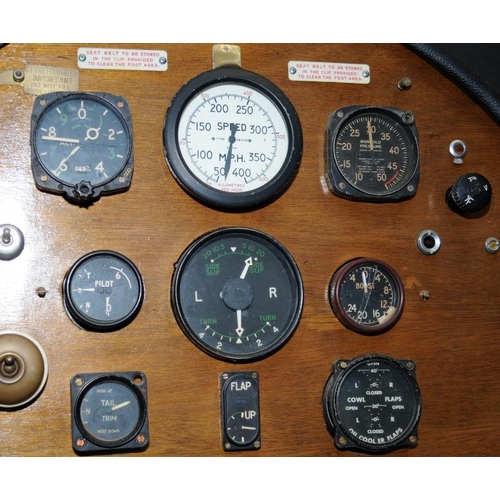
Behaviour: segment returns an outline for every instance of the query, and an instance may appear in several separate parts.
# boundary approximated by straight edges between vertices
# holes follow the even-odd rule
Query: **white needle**
[[[240,276],[240,279],[244,279],[247,273],[249,268],[252,266],[253,262],[252,258],[250,257],[246,260],[245,261],[245,267]]]
[[[44,140],[60,142],[74,143],[79,144],[80,142],[80,140],[79,139],[67,138],[52,136],[42,136],[41,138]]]
[[[61,170],[65,171],[67,168],[66,161],[76,153],[80,148],[80,146],[76,146],[67,157],[62,160],[57,168],[54,172],[57,175],[59,175],[59,171]]]
[[[112,407],[111,410],[114,411],[126,406],[132,402],[130,401],[125,401],[121,403]]]
[[[367,124],[367,128],[369,139],[370,150],[373,151],[374,147],[373,138],[372,128],[370,119],[368,119]]]
[[[365,271],[362,271],[362,276],[364,292],[367,293],[368,291],[368,287],[366,279]]]
[[[235,330],[238,336],[237,344],[242,342],[240,337],[241,337],[244,331],[244,329],[242,326],[242,313],[241,309],[236,311],[237,315],[237,326],[236,330]]]

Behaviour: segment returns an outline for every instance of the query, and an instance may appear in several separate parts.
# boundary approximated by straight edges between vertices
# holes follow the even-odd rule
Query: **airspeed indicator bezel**
[[[244,211],[256,209],[274,201],[288,188],[297,173],[301,161],[303,145],[302,129],[299,117],[292,103],[279,87],[263,76],[234,65],[224,65],[197,75],[182,86],[172,100],[166,112],[163,131],[164,153],[171,173],[182,188],[194,198],[214,208],[230,211]]]

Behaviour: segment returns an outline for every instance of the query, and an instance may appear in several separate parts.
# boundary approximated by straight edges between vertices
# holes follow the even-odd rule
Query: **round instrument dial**
[[[402,446],[415,446],[417,442],[417,428],[421,410],[421,396],[415,376],[415,363],[411,360],[399,360],[386,356],[373,354],[349,360],[339,360],[334,363],[334,372],[327,381],[323,396],[323,406],[328,429],[340,449],[350,449],[369,452],[388,452]]]
[[[171,172],[185,190],[198,199],[217,208],[241,210],[255,208],[276,199],[291,183],[298,169],[302,153],[302,133],[300,121],[294,107],[281,90],[268,80],[256,74],[234,66],[223,66],[197,76],[182,87],[173,99],[167,112],[164,125],[164,141],[165,153]]]
[[[175,267],[171,291],[172,304],[175,316],[184,333],[195,345],[208,354],[224,361],[247,362],[263,358],[277,351],[287,342],[297,327],[303,307],[303,284],[297,265],[287,250],[278,242],[262,232],[245,228],[228,228],[215,231],[203,236],[190,245],[180,258]]]
[[[82,374],[73,377],[71,385],[73,404],[73,447],[78,452],[94,451],[100,448],[108,449],[113,448],[143,448],[147,445],[148,437],[146,393],[146,378],[143,373],[135,372],[122,373]]]
[[[329,293],[330,302],[334,312],[343,325],[350,329],[359,333],[370,334],[382,333],[394,326],[401,316],[404,305],[404,288],[401,280],[395,270],[385,263],[377,259],[357,258],[341,266],[334,274],[330,282]]]
[[[88,330],[105,331],[117,330],[129,324],[137,315],[142,305],[144,293],[143,281],[140,272],[133,262],[125,256],[113,251],[96,251],[81,257],[69,270],[63,282],[63,294],[64,304],[69,315],[77,324]]]
[[[327,176],[331,190],[337,195],[351,199],[363,201],[398,201],[415,195],[419,179],[419,166],[418,133],[414,123],[415,119],[412,113],[391,108],[356,106],[350,106],[336,111],[331,115],[327,128]]]
[[[110,194],[122,191],[128,188],[131,181],[133,165],[132,146],[132,127],[130,113],[126,100],[121,97],[107,94],[56,92],[36,97],[32,117],[32,166],[35,180],[39,189],[65,195],[71,202],[82,203],[89,203],[97,199],[102,194]]]

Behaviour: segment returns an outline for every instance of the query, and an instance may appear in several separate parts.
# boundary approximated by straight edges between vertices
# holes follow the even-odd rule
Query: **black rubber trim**
[[[402,44],[407,48],[421,57],[454,83],[475,102],[484,109],[495,122],[500,126],[500,44],[417,44]]]

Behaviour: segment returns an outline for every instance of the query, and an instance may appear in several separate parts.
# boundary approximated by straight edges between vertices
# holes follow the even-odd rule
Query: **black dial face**
[[[421,402],[419,389],[414,375],[415,365],[412,360],[397,360],[385,356],[374,355],[357,358],[351,361],[336,361],[335,372],[330,378],[325,388],[324,397],[324,406],[326,418],[337,445],[341,448],[352,448],[370,451],[389,451],[403,445],[416,445],[417,441],[416,427],[420,416]]]
[[[75,263],[66,275],[63,285],[63,296],[66,309],[71,318],[82,327],[90,330],[105,331],[117,330],[125,326],[133,320],[139,311],[142,304],[144,291],[142,279],[138,269],[127,257],[112,251],[97,251],[84,256]]]
[[[328,159],[328,177],[335,193],[344,196],[367,201],[386,201],[403,199],[414,195],[418,184],[418,137],[412,114],[389,108],[349,107],[335,112],[331,120],[327,134],[329,152]]]
[[[270,236],[255,230],[244,228],[228,228],[215,231],[198,239],[184,252],[176,266],[172,289],[172,304],[177,321],[189,339],[205,352],[219,359],[239,362],[252,361],[268,356],[283,346],[293,333],[299,322],[303,304],[303,285],[297,265],[286,249]]]
[[[76,426],[73,431],[74,447],[79,451],[94,450],[94,446],[89,447],[87,440],[93,445],[106,448],[111,448],[125,445],[137,436],[141,432],[141,437],[133,446],[144,447],[147,441],[147,430],[145,426],[147,414],[145,391],[146,379],[144,373],[132,373],[120,374],[87,374],[75,376],[72,381],[72,389],[74,400],[73,415]]]
[[[63,192],[71,198],[91,198],[102,191],[106,185],[110,190],[120,191],[127,188],[130,182],[132,168],[131,163],[132,148],[131,127],[128,106],[124,99],[116,96],[82,93],[73,93],[63,94],[55,93],[37,97],[32,119],[33,164],[35,177],[38,188]]]
[[[343,265],[332,277],[329,293],[331,306],[340,321],[347,327],[359,333],[371,334],[384,332],[393,326],[399,319],[402,313],[404,305],[404,290],[402,282],[398,275],[388,264],[376,259],[358,258]]]
[[[199,75],[186,84],[174,98],[167,112],[164,127],[164,141],[166,158],[174,176],[190,194],[211,205],[227,209],[251,209],[276,199],[292,181],[298,169],[302,153],[302,133],[299,119],[293,106],[280,89],[263,77],[236,67],[222,67]]]
[[[254,450],[260,448],[260,419],[258,374],[254,372],[234,372],[221,374],[222,392],[222,424],[223,447],[225,451],[246,450]]]

